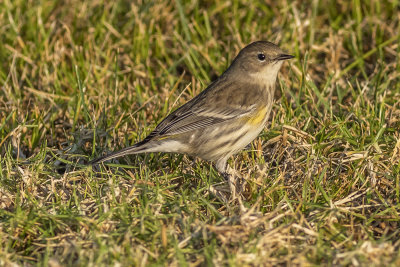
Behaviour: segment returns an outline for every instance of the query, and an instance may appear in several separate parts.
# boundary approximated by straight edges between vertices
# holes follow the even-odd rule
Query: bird
[[[274,43],[267,41],[256,41],[246,46],[240,51],[226,70],[205,89],[192,99],[171,113],[157,125],[153,131],[143,140],[133,145],[90,161],[89,165],[93,165],[119,157],[133,154],[155,152],[164,152],[186,154],[197,157],[214,163],[218,172],[225,176],[230,174],[227,162],[230,157],[240,151],[253,141],[265,127],[274,101],[274,92],[278,73],[284,61],[295,57],[287,54]]]

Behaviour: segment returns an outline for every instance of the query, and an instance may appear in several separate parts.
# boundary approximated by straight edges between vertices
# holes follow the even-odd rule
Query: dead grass
[[[0,265],[96,266],[115,265],[226,265],[247,266],[292,265],[399,266],[400,135],[399,8],[395,1],[312,1],[220,2],[162,1],[158,3],[121,1],[105,3],[97,1],[7,1],[0,2]],[[122,158],[106,167],[92,169],[83,165],[87,160],[143,139],[165,115],[197,94],[229,65],[236,53],[246,44],[263,38],[277,43],[297,57],[281,73],[272,117],[265,130],[249,149],[234,157],[230,163],[247,178],[246,205],[250,212],[241,212],[238,206],[222,204],[209,189],[220,185],[223,180],[209,163],[175,154],[149,154]]]

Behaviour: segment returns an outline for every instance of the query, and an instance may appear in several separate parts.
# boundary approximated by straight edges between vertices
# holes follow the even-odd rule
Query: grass
[[[62,1],[4,0],[0,5],[0,264],[67,266],[144,265],[292,265],[395,266],[400,264],[400,118],[399,1],[251,1],[214,2],[184,1]],[[107,166],[93,168],[82,165],[88,160],[142,140],[170,111],[189,100],[226,69],[238,51],[247,44],[260,39],[271,40],[297,57],[289,63],[285,63],[278,80],[276,100],[268,125],[250,148],[232,158],[229,163],[242,173],[248,182],[247,197],[243,204],[252,212],[242,213],[237,206],[224,204],[210,192],[211,186],[218,187],[223,180],[210,163],[176,154],[152,154],[124,157]]]

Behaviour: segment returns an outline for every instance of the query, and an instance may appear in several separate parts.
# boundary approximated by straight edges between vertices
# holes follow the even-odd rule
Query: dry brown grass
[[[394,265],[399,265],[400,136],[399,7],[396,1],[311,1],[219,2],[161,1],[157,3],[121,1],[105,3],[98,1],[6,1],[0,2],[0,242],[0,265],[123,265],[242,265],[246,266],[273,265]],[[92,169],[83,165],[88,159],[141,140],[165,115],[197,94],[228,66],[234,56],[245,44],[264,38],[277,43],[297,57],[281,73],[272,117],[265,130],[249,149],[233,158],[230,163],[248,179],[244,212],[238,206],[221,203],[209,190],[221,185],[222,179],[209,163],[179,155],[151,154],[123,158],[106,167]]]

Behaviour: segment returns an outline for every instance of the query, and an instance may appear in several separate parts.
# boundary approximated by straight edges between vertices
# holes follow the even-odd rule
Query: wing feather
[[[232,119],[248,115],[256,109],[255,105],[248,106],[244,106],[239,103],[230,103],[225,98],[222,105],[214,102],[210,104],[209,99],[213,99],[225,97],[226,98],[230,96],[225,93],[231,88],[235,88],[231,94],[232,95],[236,93],[236,99],[242,97],[239,95],[245,95],[247,85],[241,85],[237,83],[233,84],[220,77],[217,81],[213,83],[205,90],[193,99],[170,114],[158,125],[154,131],[150,134],[151,138],[162,135],[173,135],[207,127],[213,125],[231,120]],[[240,94],[237,93],[239,90]]]

